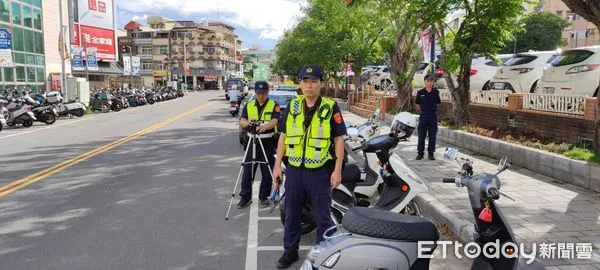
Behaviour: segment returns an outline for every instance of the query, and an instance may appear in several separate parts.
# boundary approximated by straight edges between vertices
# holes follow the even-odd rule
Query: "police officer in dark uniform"
[[[441,102],[439,91],[433,87],[434,81],[434,76],[428,73],[425,77],[425,87],[417,92],[416,97],[416,102],[420,107],[420,114],[418,128],[418,145],[417,149],[418,153],[416,159],[419,160],[423,159],[425,146],[425,137],[429,136],[428,149],[428,158],[431,160],[435,160],[434,154],[436,146],[436,138],[438,127],[438,121],[437,112],[438,106]]]
[[[286,165],[286,174],[285,187],[286,191],[284,237],[284,253],[277,263],[278,269],[285,269],[298,259],[302,210],[306,200],[310,199],[317,226],[317,236],[316,243],[322,242],[324,231],[334,225],[330,213],[330,208],[332,197],[332,190],[341,183],[341,175],[344,152],[343,136],[347,133],[340,109],[336,102],[320,95],[324,80],[321,68],[313,65],[306,65],[302,69],[298,77],[303,94],[292,100],[288,105],[279,125],[280,136],[277,149],[277,155],[273,174],[276,179],[282,175],[281,166],[283,160]]]
[[[268,98],[269,87],[267,82],[258,80],[255,84],[255,99],[251,101],[243,108],[240,120],[240,124],[242,128],[248,128],[251,123],[261,123],[255,130],[263,144],[268,163],[273,169],[276,144],[274,140],[281,111],[279,106],[272,100]],[[244,164],[240,195],[240,200],[237,206],[239,209],[244,208],[251,204],[251,199],[253,174],[255,174],[256,168],[252,169],[252,164]],[[260,207],[266,207],[270,204],[268,199],[271,189],[273,181],[271,177],[271,173],[267,164],[260,164],[262,178],[259,193]],[[256,139],[256,157],[258,161],[264,161],[264,156],[260,147],[260,143]],[[252,159],[252,145],[246,155],[244,162],[250,162]]]

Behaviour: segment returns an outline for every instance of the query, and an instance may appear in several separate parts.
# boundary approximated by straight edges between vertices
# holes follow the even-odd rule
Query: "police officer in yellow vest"
[[[332,190],[341,183],[341,175],[344,152],[343,136],[347,133],[339,106],[333,100],[320,96],[321,89],[324,85],[323,72],[318,66],[307,65],[302,68],[298,78],[303,95],[296,98],[291,101],[283,114],[279,126],[280,136],[277,149],[277,155],[273,175],[276,179],[282,175],[281,165],[282,161],[286,161],[286,172],[285,185],[286,195],[285,200],[284,253],[277,263],[279,269],[288,268],[294,261],[298,260],[298,251],[301,232],[300,232],[302,209],[306,200],[310,199],[317,226],[317,236],[316,243],[322,241],[324,231],[334,225],[330,215],[330,208],[332,197]]]
[[[255,85],[255,99],[251,101],[243,108],[240,120],[240,124],[242,128],[248,128],[251,123],[259,121],[261,124],[255,129],[263,144],[269,165],[273,168],[276,143],[274,139],[280,114],[280,107],[272,100],[268,98],[269,84],[264,81],[257,81]],[[251,204],[253,175],[256,170],[249,164],[244,164],[240,196],[241,198],[237,206],[239,209],[244,208]],[[267,164],[260,164],[262,178],[260,187],[259,198],[261,207],[266,207],[270,204],[268,199],[271,189],[273,181]],[[256,140],[256,158],[260,161],[264,161],[264,156],[260,147],[260,143]],[[244,162],[250,162],[252,159],[252,145],[247,153]]]

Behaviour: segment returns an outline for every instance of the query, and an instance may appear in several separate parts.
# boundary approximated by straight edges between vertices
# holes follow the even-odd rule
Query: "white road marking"
[[[253,202],[251,205],[249,216],[248,239],[247,244],[246,259],[245,270],[252,270],[257,269],[258,243],[258,195],[259,191],[260,181],[255,181],[252,189],[253,199],[252,197]]]
[[[271,217],[258,217],[258,220],[261,221],[265,220],[274,221],[280,221],[280,217],[279,216],[275,217],[269,216]]]
[[[284,250],[283,246],[279,245],[281,246],[260,246],[257,248],[259,252],[260,251],[284,251]],[[309,250],[313,247],[311,246],[299,246],[299,250]]]
[[[70,124],[95,118],[92,116],[93,117],[88,117],[81,119],[76,120],[67,122],[66,123],[49,125],[49,126],[41,128],[35,128],[31,130],[20,132],[4,136],[3,137],[0,133],[0,139],[5,138],[31,133],[39,131],[56,127]]]

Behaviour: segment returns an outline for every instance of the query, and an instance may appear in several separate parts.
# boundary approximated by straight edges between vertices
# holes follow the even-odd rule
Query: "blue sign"
[[[9,33],[7,29],[0,29],[0,49],[11,49],[11,34]]]

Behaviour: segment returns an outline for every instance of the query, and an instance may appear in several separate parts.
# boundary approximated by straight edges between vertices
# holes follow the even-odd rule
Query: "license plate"
[[[505,88],[505,83],[494,83],[493,89],[496,90],[504,90]]]
[[[548,94],[554,94],[555,90],[555,88],[553,87],[544,87],[543,89],[543,93]]]

